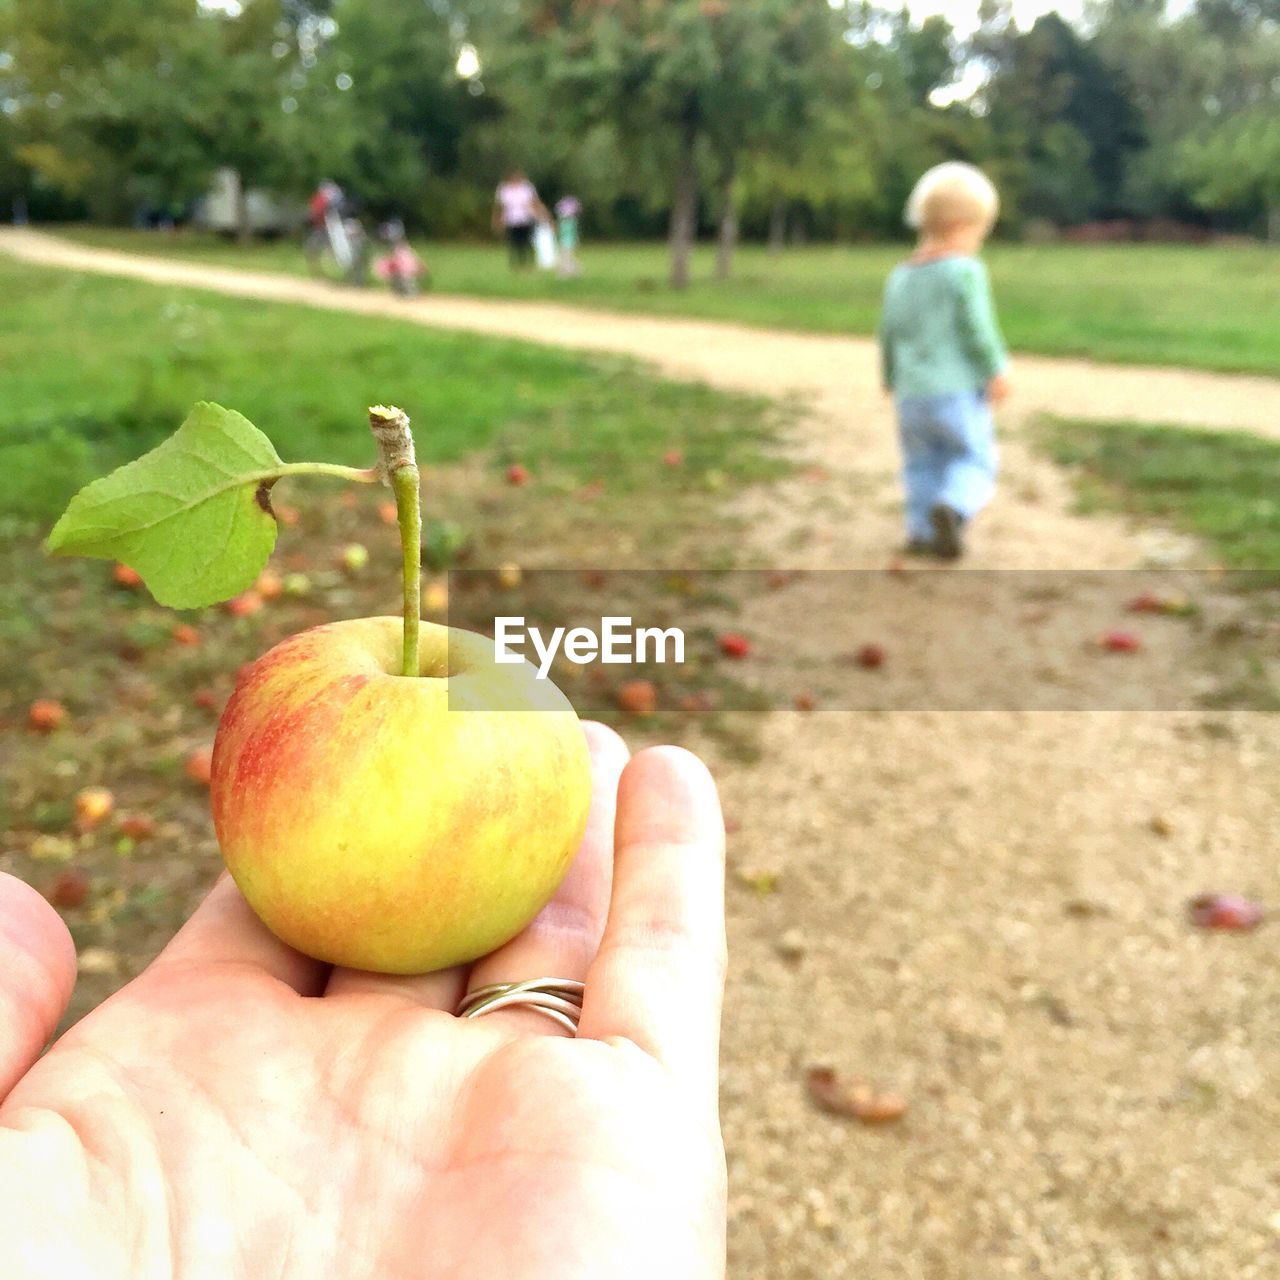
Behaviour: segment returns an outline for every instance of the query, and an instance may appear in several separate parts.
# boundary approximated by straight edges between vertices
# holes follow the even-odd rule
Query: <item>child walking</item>
[[[894,396],[903,460],[908,552],[952,561],[962,555],[965,527],[992,497],[998,467],[991,406],[1007,396],[1007,355],[995,315],[986,270],[977,255],[996,219],[999,198],[993,185],[978,169],[958,161],[933,166],[919,179],[906,205],[906,220],[920,235],[915,253],[892,271],[886,285],[879,334],[884,388]]]

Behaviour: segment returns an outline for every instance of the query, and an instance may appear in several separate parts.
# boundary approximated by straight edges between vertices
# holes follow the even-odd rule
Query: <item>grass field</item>
[[[641,490],[661,486],[664,504],[704,483],[732,484],[768,469],[759,449],[773,411],[758,401],[648,377],[622,360],[591,359],[512,342],[436,333],[396,323],[61,272],[45,272],[0,259],[0,365],[5,371],[5,394],[0,403],[0,513],[48,521],[80,484],[148,449],[177,427],[194,400],[211,398],[243,412],[271,436],[284,458],[364,464],[371,458],[363,407],[380,400],[403,404],[414,417],[420,457],[429,463],[455,461],[483,450],[493,467],[518,458],[535,473],[552,471],[565,483],[607,482],[608,494],[636,493],[638,514],[651,507]],[[664,450],[682,449],[687,464],[676,473],[660,464]]]
[[[1280,251],[1263,246],[995,246],[988,253],[1005,335],[1017,351],[1280,375]],[[695,256],[694,285],[682,294],[665,286],[665,248],[660,244],[586,245],[584,277],[566,282],[535,271],[513,276],[497,244],[427,244],[419,246],[431,266],[437,291],[492,297],[552,299],[619,310],[692,316],[800,330],[865,334],[874,331],[884,276],[905,251],[902,245],[820,246],[792,249],[774,258],[757,245],[742,248],[732,282],[711,281],[711,249],[702,245]],[[299,246],[290,240],[244,248],[215,237],[75,228],[68,233],[85,243],[263,269],[301,272],[306,267]]]
[[[1121,423],[1104,423],[1050,419],[1040,426],[1041,439],[1051,457],[1074,474],[1085,509],[1098,507],[1167,520],[1208,543],[1229,568],[1280,571],[1280,442],[1243,433]]]

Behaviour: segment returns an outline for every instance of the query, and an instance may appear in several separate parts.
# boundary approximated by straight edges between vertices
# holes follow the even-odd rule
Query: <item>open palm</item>
[[[7,962],[0,984],[0,1271],[5,1277],[324,1277],[447,1277],[568,1280],[578,1277],[717,1277],[723,1272],[724,1167],[716,1110],[716,1065],[723,964],[723,831],[713,783],[688,753],[659,747],[631,760],[617,735],[589,725],[595,784],[591,821],[573,870],[552,903],[522,935],[472,967],[412,979],[327,969],[286,948],[262,928],[225,877],[156,962],[30,1064],[65,1005],[74,976],[70,939],[53,911],[16,880],[0,880],[0,938]],[[451,1013],[468,987],[543,976],[585,979],[583,1018],[575,1040],[527,1008],[461,1021]]]

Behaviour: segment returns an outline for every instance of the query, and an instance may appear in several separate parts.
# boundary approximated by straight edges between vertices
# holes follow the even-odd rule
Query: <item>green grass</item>
[[[587,358],[520,343],[435,332],[404,324],[19,265],[0,256],[0,367],[6,371],[0,409],[0,512],[10,519],[7,533],[27,533],[32,522],[49,522],[78,486],[147,450],[175,429],[195,400],[212,399],[238,409],[268,433],[285,459],[367,464],[373,456],[362,411],[371,402],[405,405],[413,417],[420,458],[428,463],[454,461],[483,450],[495,465],[518,457],[537,475],[541,468],[561,472],[569,481],[607,478],[610,498],[643,495],[648,486],[691,487],[709,474],[717,485],[762,476],[772,468],[763,453],[775,412],[762,401],[655,379],[624,360]],[[660,453],[671,446],[683,449],[687,463],[678,476],[662,475]]]
[[[1280,442],[1243,433],[1119,423],[1102,423],[1048,419],[1039,428],[1040,438],[1052,458],[1073,472],[1086,505],[1102,506],[1142,516],[1163,518],[1208,543],[1228,568],[1274,571],[1280,569]]]
[[[1016,350],[1130,363],[1150,363],[1269,374],[1280,372],[1280,249],[1264,246],[1036,246],[996,244],[987,253],[1006,336]],[[534,271],[513,277],[498,244],[426,244],[419,246],[432,268],[437,291],[482,296],[557,300],[618,310],[701,317],[798,330],[867,334],[874,330],[885,274],[906,252],[901,245],[821,246],[792,249],[774,258],[756,245],[740,250],[734,280],[719,284],[710,279],[712,250],[701,245],[695,256],[693,286],[680,294],[666,287],[666,254],[662,244],[586,244],[583,278],[566,282]],[[298,244],[287,241],[242,248],[219,238],[77,227],[69,233],[86,243],[262,269],[302,272],[306,268]]]

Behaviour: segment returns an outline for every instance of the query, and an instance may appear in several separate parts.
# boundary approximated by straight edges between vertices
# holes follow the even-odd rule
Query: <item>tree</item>
[[[670,191],[670,282],[678,289],[688,284],[690,251],[696,234],[701,164],[708,154],[714,159],[721,206],[721,267],[726,271],[735,235],[736,185],[743,156],[754,147],[778,146],[807,120],[806,85],[812,61],[834,33],[826,0],[667,0],[657,5],[646,0],[534,0],[526,11],[526,40],[540,51],[537,81],[550,87],[554,113],[572,115],[583,128],[608,122],[623,146],[659,156]]]
[[[1261,215],[1267,239],[1280,243],[1280,117],[1273,109],[1257,109],[1232,117],[1183,142],[1177,150],[1181,174],[1190,185],[1195,201],[1210,209],[1244,209]]]

